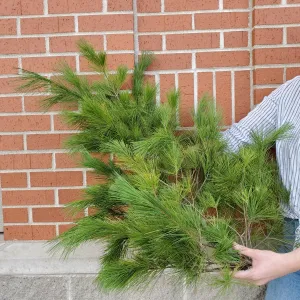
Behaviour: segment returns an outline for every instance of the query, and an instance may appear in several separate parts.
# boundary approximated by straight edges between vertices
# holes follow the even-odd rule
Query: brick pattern
[[[63,123],[59,115],[60,105],[56,105],[48,113],[43,113],[39,104],[43,97],[42,93],[38,96],[25,95],[16,93],[18,68],[25,68],[50,76],[61,61],[66,61],[78,72],[88,75],[91,81],[96,77],[87,64],[77,53],[76,42],[81,38],[85,38],[98,50],[105,50],[108,54],[108,65],[113,71],[121,63],[133,68],[135,59],[145,50],[155,51],[156,59],[146,74],[147,81],[160,85],[157,101],[166,102],[166,92],[175,86],[181,90],[181,100],[179,108],[180,127],[192,127],[193,123],[190,113],[197,105],[199,99],[205,92],[216,98],[216,106],[223,110],[225,127],[244,117],[250,109],[283,82],[300,74],[300,0],[188,0],[182,1],[172,0],[12,0],[0,2],[0,171],[5,239],[36,240],[49,239],[71,227],[73,219],[61,208],[72,200],[81,199],[83,190],[87,185],[105,181],[80,167],[78,156],[70,157],[64,149],[64,141],[73,134],[74,130]],[[77,110],[74,106],[67,109]]]

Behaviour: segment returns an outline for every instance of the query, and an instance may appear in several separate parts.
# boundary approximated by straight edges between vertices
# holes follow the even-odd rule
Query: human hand
[[[246,247],[238,244],[234,244],[234,249],[240,252],[239,253],[252,259],[252,268],[244,271],[239,271],[234,274],[234,278],[254,284],[259,286],[264,285],[270,281],[277,278],[284,276],[291,272],[290,265],[292,263],[288,254],[282,254],[271,251],[252,249]]]

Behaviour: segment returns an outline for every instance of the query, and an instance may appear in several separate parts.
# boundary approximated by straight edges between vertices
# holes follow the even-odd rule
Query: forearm
[[[286,263],[285,264],[283,267],[284,267],[288,275],[288,273],[290,273],[295,272],[300,270],[300,248],[297,248],[291,252],[284,254]]]

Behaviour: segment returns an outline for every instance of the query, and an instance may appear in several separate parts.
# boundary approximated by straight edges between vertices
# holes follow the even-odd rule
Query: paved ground
[[[215,299],[232,300],[263,300],[263,290],[255,287],[246,287],[234,286],[227,295],[221,295],[213,288],[204,282],[198,285],[197,288],[187,288],[181,283],[172,281],[169,275],[166,275],[157,280],[153,285],[144,290],[132,291],[125,293],[112,293],[108,294],[100,291],[95,283],[96,274],[99,268],[99,262],[98,258],[104,248],[97,244],[90,244],[80,248],[71,256],[66,260],[62,260],[59,255],[49,255],[49,246],[43,242],[22,242],[0,242],[0,300],[122,300],[211,300]]]

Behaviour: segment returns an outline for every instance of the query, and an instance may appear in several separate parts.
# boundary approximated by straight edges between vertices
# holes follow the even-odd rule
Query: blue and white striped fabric
[[[233,124],[230,128],[223,132],[223,136],[227,142],[231,151],[237,151],[241,145],[251,143],[251,137],[250,135],[252,130],[266,133],[277,128],[286,123],[290,123],[293,127],[290,138],[276,141],[276,157],[279,167],[280,175],[283,183],[290,192],[290,202],[289,206],[282,206],[285,217],[296,219],[300,219],[300,75],[290,80],[275,90],[251,111],[241,121]],[[297,237],[297,242],[300,241],[300,225],[296,231]]]

